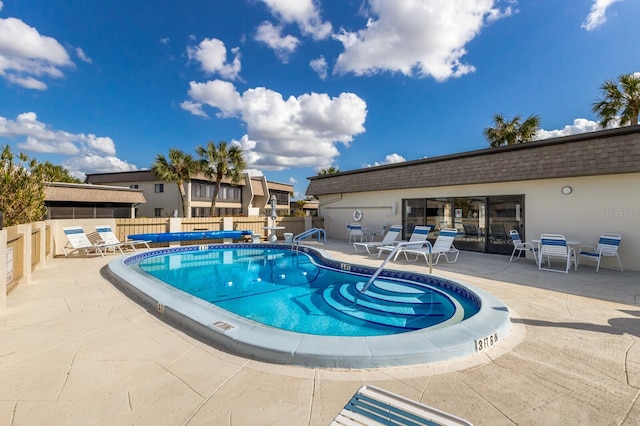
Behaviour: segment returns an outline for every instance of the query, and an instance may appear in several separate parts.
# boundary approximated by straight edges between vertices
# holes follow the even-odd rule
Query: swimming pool
[[[323,367],[373,367],[434,362],[471,354],[507,336],[510,323],[507,308],[494,297],[480,290],[446,279],[403,271],[385,270],[372,285],[373,295],[358,295],[357,306],[354,302],[355,296],[375,270],[369,267],[345,263],[327,258],[320,251],[305,247],[298,253],[280,244],[221,244],[179,247],[138,253],[109,262],[111,276],[126,290],[167,318],[184,326],[204,339],[245,356],[271,362]],[[284,300],[293,302],[287,307]]]

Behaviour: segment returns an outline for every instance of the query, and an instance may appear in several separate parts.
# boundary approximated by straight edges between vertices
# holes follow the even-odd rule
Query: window
[[[162,210],[164,209],[160,208],[156,208],[154,209],[155,215],[155,217],[162,217]]]
[[[138,189],[139,187],[139,185],[137,184],[132,184],[128,187],[131,189]]]
[[[164,184],[162,183],[158,184],[155,184],[155,193],[163,193],[164,191]]]

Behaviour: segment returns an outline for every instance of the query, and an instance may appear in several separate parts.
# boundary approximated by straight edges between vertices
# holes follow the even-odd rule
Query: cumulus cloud
[[[192,47],[187,47],[187,53],[189,60],[197,61],[200,65],[203,71],[209,74],[218,74],[222,77],[229,80],[233,80],[237,79],[241,69],[241,65],[239,48],[234,48],[230,50],[234,56],[231,62],[227,62],[227,50],[222,40],[215,39],[205,39],[196,46]]]
[[[296,37],[290,35],[282,36],[282,27],[276,26],[269,22],[263,22],[258,28],[256,32],[255,40],[262,42],[275,51],[280,60],[286,63],[289,57],[296,49],[300,42]]]
[[[328,65],[325,58],[321,55],[320,57],[311,61],[310,62],[310,67],[317,73],[321,80],[325,80],[327,76],[328,72]]]
[[[317,40],[321,40],[327,38],[331,34],[332,26],[329,22],[323,22],[314,0],[262,0],[270,10],[273,15],[283,22],[289,24],[297,24],[302,34],[308,35]]]
[[[70,157],[62,165],[78,173],[90,173],[101,171],[137,170],[136,166],[127,163],[115,157],[116,150],[114,141],[108,137],[102,137],[91,134],[78,134],[52,129],[44,123],[38,121],[36,113],[32,112],[26,112],[17,116],[14,121],[0,116],[0,138],[21,139],[16,145],[20,150],[44,154],[57,154]]]
[[[601,128],[597,122],[582,118],[574,119],[573,125],[566,125],[563,129],[549,130],[540,129],[536,134],[536,139],[538,140],[584,133],[600,130]]]
[[[370,167],[382,165],[387,164],[392,164],[396,163],[405,162],[406,160],[404,157],[396,153],[392,153],[394,154],[390,154],[385,157],[384,161],[380,162],[376,162],[372,164],[368,164],[364,166],[366,167]]]
[[[339,154],[336,143],[349,145],[354,136],[365,131],[364,124],[367,113],[366,102],[353,93],[342,93],[336,97],[317,93],[303,94],[297,97],[291,96],[285,99],[280,93],[261,87],[249,89],[240,94],[231,83],[216,80],[203,83],[191,82],[189,91],[190,105],[199,105],[199,111],[205,106],[219,109],[218,117],[236,117],[242,120],[247,129],[247,134],[237,141],[242,147],[249,167],[267,170],[281,170],[293,167],[320,167],[331,162]]]
[[[583,28],[590,31],[602,25],[606,22],[606,14],[607,10],[612,4],[622,0],[594,0],[589,14],[581,26]]]
[[[0,75],[11,83],[28,89],[39,90],[46,90],[47,86],[43,79],[48,78],[59,78],[63,76],[62,69],[75,66],[67,52],[61,44],[53,38],[41,35],[35,28],[29,26],[19,19],[12,18],[0,19]]]
[[[417,2],[413,0],[369,0],[367,27],[356,32],[350,32],[343,29],[332,37],[343,43],[344,51],[338,57],[334,72],[339,74],[350,73],[357,75],[366,75],[384,71],[398,72],[408,76],[426,77],[430,76],[440,82],[452,77],[458,77],[475,71],[475,66],[464,63],[462,59],[467,52],[465,46],[479,34],[483,27],[490,23],[514,13],[510,0],[504,8],[495,7],[493,0],[470,0],[466,1],[434,0],[427,2]]]

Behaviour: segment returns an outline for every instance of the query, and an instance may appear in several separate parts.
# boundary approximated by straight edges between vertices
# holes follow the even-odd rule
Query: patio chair
[[[566,239],[563,235],[557,234],[541,234],[538,264],[539,270],[545,270],[555,272],[561,272],[568,273],[572,260],[575,265],[575,250],[568,246]],[[564,271],[557,269],[551,269],[551,259],[559,259],[566,262]],[[547,259],[547,267],[543,269],[543,263],[545,256]]]
[[[454,263],[458,260],[459,251],[453,244],[458,231],[454,228],[446,228],[441,230],[430,251],[429,247],[410,248],[403,250],[407,261],[417,261],[420,256],[424,256],[426,262],[429,263],[428,257],[429,252],[434,256],[435,254],[435,259],[432,264],[436,266],[441,256],[445,256],[447,263]],[[408,255],[413,253],[416,257],[412,260],[410,260]],[[451,254],[456,256],[451,261],[448,256]]]
[[[581,246],[576,260],[576,268],[577,270],[580,259],[584,257],[587,260],[596,261],[596,272],[598,272],[603,257],[615,257],[618,262],[620,271],[624,271],[618,253],[618,248],[621,241],[621,234],[602,233],[600,237],[597,247],[586,245]]]
[[[64,227],[63,230],[68,240],[67,244],[62,247],[64,253],[66,257],[76,252],[80,252],[87,254],[92,252],[97,253],[104,257],[104,252],[109,248],[117,248],[122,254],[122,251],[120,247],[91,241],[85,233],[81,226],[73,226],[71,227]]]
[[[363,242],[364,238],[364,232],[361,225],[358,223],[351,223],[347,225],[348,233],[347,238],[347,242],[352,243],[350,242],[358,240],[359,242]]]
[[[136,246],[142,246],[150,249],[149,243],[152,241],[144,240],[126,240],[121,242],[117,237],[110,226],[111,225],[96,225],[96,230],[98,233],[104,244],[115,245],[120,245],[120,247],[130,247],[133,251],[137,251]]]
[[[426,425],[473,426],[467,421],[454,415],[371,385],[363,385],[358,390],[331,423],[332,426],[347,425]]]
[[[528,242],[523,242],[517,230],[510,230],[509,233],[514,246],[514,248],[511,255],[510,262],[512,262],[517,251],[517,255],[514,260],[519,260],[521,254],[524,252],[526,257],[526,252],[532,252],[537,266],[538,262],[538,255],[537,253],[538,249],[532,243]]]
[[[384,236],[383,240],[378,242],[357,242],[353,243],[354,249],[357,253],[359,247],[364,247],[369,255],[373,254],[370,249],[376,248],[382,246],[389,245],[393,244],[402,230],[402,225],[392,225],[389,230]]]
[[[410,248],[418,248],[422,246],[427,239],[428,235],[431,230],[431,226],[415,226],[409,239],[408,242],[417,243],[414,245],[410,245],[398,248],[396,252],[393,260],[395,261],[400,253]],[[389,244],[377,247],[378,253],[378,258],[384,251],[390,252],[396,249],[396,244]]]

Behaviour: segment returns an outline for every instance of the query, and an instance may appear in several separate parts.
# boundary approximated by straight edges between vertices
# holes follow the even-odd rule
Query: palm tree
[[[593,112],[597,113],[601,119],[599,123],[602,128],[605,128],[620,115],[620,126],[637,125],[640,112],[640,72],[633,74],[624,74],[619,76],[617,83],[611,80],[606,81],[600,88],[603,93],[603,99],[598,98],[593,105]]]
[[[226,178],[230,179],[235,185],[240,182],[246,163],[243,156],[243,151],[240,146],[234,145],[228,147],[227,142],[222,141],[217,145],[213,142],[208,142],[206,147],[199,146],[196,150],[197,154],[201,157],[200,164],[200,169],[204,175],[211,179],[215,179],[215,186],[211,202],[210,216],[214,216],[217,198],[220,191],[222,180]]]
[[[191,176],[198,171],[199,163],[193,159],[193,156],[178,149],[170,148],[168,158],[161,154],[158,154],[154,163],[150,170],[160,179],[165,182],[175,182],[178,187],[182,201],[183,217],[188,217],[188,213],[187,198],[184,183],[191,181]]]
[[[321,168],[318,173],[318,175],[324,175],[338,173],[340,170],[336,167],[331,166],[327,168]]]
[[[490,147],[494,147],[524,143],[533,140],[538,130],[540,123],[540,118],[536,115],[531,115],[522,123],[521,118],[518,114],[511,120],[507,120],[500,114],[495,114],[493,118],[495,125],[494,127],[488,127],[483,130],[484,135],[490,143]]]

